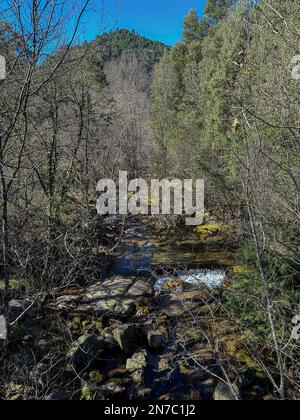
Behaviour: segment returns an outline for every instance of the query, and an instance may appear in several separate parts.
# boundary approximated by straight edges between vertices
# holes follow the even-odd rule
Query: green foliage
[[[133,53],[143,58],[147,63],[149,70],[151,70],[154,66],[160,60],[162,56],[168,49],[166,45],[160,42],[156,42],[139,35],[134,31],[129,31],[125,29],[121,29],[104,34],[98,37],[93,42],[95,45],[97,55],[105,62],[118,59],[125,53]]]
[[[296,303],[299,301],[299,295],[297,291],[295,273],[286,259],[281,257],[277,253],[267,252],[261,254],[262,262],[267,280],[269,289],[267,291],[264,283],[261,278],[257,265],[255,246],[253,241],[246,241],[242,247],[237,258],[240,265],[234,267],[232,275],[233,280],[226,292],[227,307],[234,318],[240,320],[240,324],[243,330],[248,332],[252,336],[272,341],[270,326],[267,314],[266,305],[267,292],[271,294],[274,303],[272,308],[275,325],[279,340],[289,339],[291,331],[284,326],[291,324]]]
[[[233,0],[207,0],[206,5],[204,12],[208,17],[214,21],[219,21],[225,17],[228,13],[232,6],[234,5],[235,1]]]
[[[201,21],[196,12],[195,9],[191,9],[191,10],[186,18],[185,18],[184,22],[183,41],[189,43],[196,40],[198,38],[199,34],[200,23]]]

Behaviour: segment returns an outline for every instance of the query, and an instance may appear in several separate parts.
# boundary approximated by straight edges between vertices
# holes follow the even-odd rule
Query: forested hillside
[[[162,43],[153,41],[141,36],[134,31],[129,31],[125,29],[117,29],[117,30],[104,34],[96,38],[92,43],[96,48],[97,53],[101,54],[104,60],[107,61],[118,59],[125,53],[132,53],[136,55],[144,56],[145,61],[149,64],[149,69],[151,72],[153,65],[160,61],[161,57],[168,47]]]

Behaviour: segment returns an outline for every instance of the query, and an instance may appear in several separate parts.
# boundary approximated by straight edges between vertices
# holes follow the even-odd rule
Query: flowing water
[[[190,229],[172,238],[154,230],[148,223],[129,223],[124,233],[124,237],[118,248],[111,267],[113,274],[128,277],[145,277],[153,283],[155,292],[163,291],[162,296],[167,299],[176,299],[171,290],[166,292],[164,286],[166,282],[174,280],[185,285],[183,289],[192,290],[206,288],[216,289],[221,287],[227,275],[228,270],[233,264],[233,253],[216,246],[208,246],[200,241],[198,236]],[[177,347],[176,326],[182,323],[181,318],[177,316],[168,323],[170,341],[158,352],[148,350],[147,366],[145,377],[145,387],[152,390],[143,398],[150,399],[156,399],[164,394],[176,399],[189,399],[193,391],[198,392],[202,398],[211,398],[211,390],[209,386],[203,384],[203,374],[192,361],[188,362],[189,373],[182,372],[181,363],[175,361],[176,357],[182,353],[182,349]],[[160,311],[164,309],[164,299],[159,297],[156,303],[154,297],[154,312],[148,315],[148,322],[154,323]],[[167,374],[160,366],[163,360],[168,361],[171,368]],[[138,396],[134,394],[135,389],[129,388],[128,397],[133,398]]]
[[[226,269],[215,269],[208,269],[188,270],[185,272],[180,272],[175,276],[173,278],[189,285],[196,289],[206,285],[209,288],[217,288],[221,287],[226,277]],[[162,276],[158,276],[154,286],[155,290],[159,291],[162,290],[165,283],[170,280],[170,275],[164,275]]]
[[[219,287],[225,279],[226,271],[233,263],[233,254],[225,250],[215,247],[208,248],[199,241],[199,237],[192,232],[188,231],[174,237],[172,241],[168,238],[163,237],[146,224],[138,223],[128,224],[124,237],[119,247],[113,263],[113,272],[118,275],[129,276],[148,274],[150,273],[157,277],[156,287],[159,288],[161,283],[173,276],[174,278],[182,280],[195,286],[205,284],[210,287]],[[160,273],[160,277],[156,276]]]

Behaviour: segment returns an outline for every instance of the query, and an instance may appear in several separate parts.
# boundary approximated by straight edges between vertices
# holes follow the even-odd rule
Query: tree
[[[195,9],[191,9],[189,13],[185,19],[184,18],[184,23],[183,38],[184,42],[191,42],[197,39],[197,38],[199,34],[200,20]]]
[[[10,246],[11,234],[11,210],[17,193],[25,188],[24,184],[21,179],[21,170],[24,166],[27,156],[30,152],[30,139],[34,104],[43,88],[49,84],[59,73],[61,65],[66,62],[72,45],[78,32],[82,18],[89,5],[89,0],[83,1],[79,7],[73,30],[66,27],[66,13],[69,6],[66,2],[53,1],[43,4],[34,0],[30,5],[30,13],[28,13],[28,4],[21,1],[11,2],[10,7],[5,4],[1,8],[2,20],[10,23],[1,24],[0,35],[0,41],[7,56],[8,76],[5,81],[0,81],[1,87],[0,138],[0,174],[1,196],[1,254],[1,273],[4,283],[4,300],[7,305],[10,276],[12,253]],[[59,53],[49,66],[42,65],[49,53],[49,45],[51,45],[51,53],[55,55]]]
[[[227,15],[229,11],[236,1],[234,0],[207,0],[206,6],[204,12],[207,16],[210,19],[214,22],[217,22],[223,19]]]
[[[185,50],[180,67],[175,59],[178,49],[177,45],[160,64],[153,87],[161,86],[160,92],[172,92],[173,102],[166,106],[166,101],[157,101],[154,122],[163,121],[163,145],[168,145],[165,162],[180,154],[182,166],[198,177],[205,177],[208,192],[207,207],[212,213],[240,228],[241,260],[249,266],[251,275],[242,278],[229,288],[234,304],[230,306],[230,314],[243,332],[251,332],[252,340],[247,341],[247,346],[254,346],[253,356],[259,363],[272,384],[276,397],[285,399],[289,387],[299,383],[299,368],[294,364],[300,348],[290,341],[291,320],[297,315],[299,296],[296,285],[299,281],[300,251],[299,226],[300,198],[299,80],[292,77],[299,46],[299,34],[297,30],[297,2],[272,0],[251,3],[243,0],[238,2],[230,1],[208,1],[205,14],[210,23],[206,34],[196,39],[195,35],[199,27],[193,13],[189,17],[187,28],[192,28],[191,37],[188,31],[184,44]],[[258,344],[261,339],[273,355],[273,363],[266,359]],[[174,88],[176,80],[180,81],[178,91]],[[172,89],[166,89],[172,79]],[[182,174],[176,165],[177,175]],[[192,145],[193,155],[188,148]],[[169,139],[177,139],[172,144]],[[165,75],[161,71],[165,66]]]

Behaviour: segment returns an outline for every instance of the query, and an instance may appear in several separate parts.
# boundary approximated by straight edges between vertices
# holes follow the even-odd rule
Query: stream
[[[203,287],[213,290],[219,289],[226,278],[228,270],[233,264],[234,259],[232,253],[216,246],[208,246],[200,242],[198,236],[191,230],[181,232],[173,237],[163,237],[148,224],[140,223],[128,223],[124,233],[124,237],[117,250],[112,266],[112,273],[117,276],[134,277],[142,277],[153,283],[153,287],[157,298],[152,299],[150,312],[142,321],[146,327],[150,324],[161,331],[165,330],[169,337],[164,347],[157,351],[148,351],[148,362],[145,374],[145,387],[137,392],[129,387],[128,398],[160,399],[191,399],[196,398],[211,399],[215,381],[210,375],[198,369],[193,359],[184,361],[178,356],[184,353],[178,335],[182,334],[181,329],[193,332],[197,327],[192,319],[183,321],[185,310],[181,312],[179,298],[200,291]],[[183,302],[186,307],[194,311],[195,303],[191,300]],[[166,322],[158,322],[159,317],[163,317],[167,313],[170,319]],[[187,336],[186,343],[198,346],[196,341]],[[204,348],[204,358],[212,355]]]
[[[166,278],[170,279],[170,273],[173,273],[176,278],[180,277],[184,281],[195,285],[205,283],[209,286],[216,287],[220,287],[225,277],[226,269],[230,268],[234,263],[233,253],[216,246],[208,247],[199,241],[199,237],[192,230],[182,231],[169,241],[163,236],[146,223],[130,223],[125,230],[123,239],[118,249],[112,265],[112,270],[115,275],[131,276],[138,275],[147,275],[150,273],[157,277],[156,288],[159,288],[161,283]]]
[[[243,398],[260,399],[267,391],[263,373],[246,353],[240,351],[243,338],[226,311],[226,290],[231,278],[231,270],[235,263],[234,251],[226,249],[224,238],[213,236],[202,238],[191,228],[175,230],[171,234],[158,228],[151,219],[130,219],[123,231],[124,235],[107,262],[103,278],[94,283],[57,298],[54,305],[56,311],[64,311],[70,320],[73,333],[73,344],[68,353],[78,371],[85,370],[88,361],[87,379],[92,372],[99,376],[99,384],[90,384],[101,397],[112,400],[123,398],[127,400],[194,400],[233,399],[231,390],[225,389],[225,395],[215,397],[217,390],[224,393],[224,384],[220,379],[231,375],[232,381],[242,383],[238,390]],[[96,342],[101,348],[101,357],[86,361],[87,355],[94,350],[88,346]],[[81,350],[84,342],[88,351]]]

